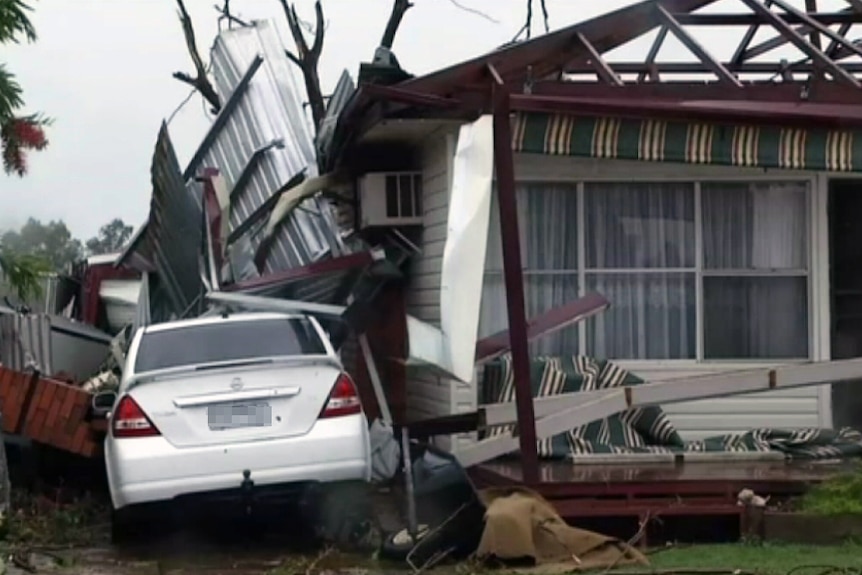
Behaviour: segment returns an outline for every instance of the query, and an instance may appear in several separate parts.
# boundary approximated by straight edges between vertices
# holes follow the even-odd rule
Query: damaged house
[[[753,369],[858,356],[862,332],[854,316],[858,287],[853,218],[862,163],[859,46],[845,36],[862,15],[851,9],[827,13],[798,9],[783,0],[731,2],[733,13],[700,10],[720,3],[710,0],[649,0],[424,76],[412,78],[386,53],[361,69],[357,88],[346,73],[335,89],[316,140],[307,127],[299,86],[274,26],[266,21],[220,33],[213,54],[213,75],[224,105],[188,167],[180,169],[164,126],[154,155],[151,217],[118,262],[144,272],[138,318],[153,322],[206,313],[209,300],[261,305],[261,295],[330,319],[326,327],[360,386],[371,417],[382,414],[399,424],[476,412],[481,405],[511,402],[531,379],[534,395],[557,395],[574,375],[598,389],[639,379],[683,381]],[[668,404],[651,427],[691,442],[749,430],[827,428],[859,425],[857,397],[845,385],[821,385]],[[712,54],[696,38],[707,27],[737,27],[743,32],[734,54]],[[641,61],[614,62],[608,53],[650,38]],[[477,435],[452,431],[439,443],[460,453],[474,448]],[[688,61],[663,63],[660,49],[673,38],[690,53]],[[530,401],[518,401],[519,422],[534,419]],[[789,47],[797,51],[798,60],[771,57]],[[608,444],[614,432],[605,427],[595,431]]]
[[[515,189],[519,235],[520,264],[527,318],[532,318],[595,291],[611,301],[609,311],[529,342],[530,357],[583,355],[608,359],[648,380],[683,378],[786,363],[858,357],[861,333],[853,314],[859,280],[854,225],[860,164],[858,63],[862,50],[839,33],[861,18],[857,11],[810,14],[779,1],[772,10],[758,0],[737,1],[735,14],[695,12],[714,3],[707,0],[663,0],[642,3],[394,86],[361,85],[341,117],[342,159],[357,173],[358,206],[378,217],[378,200],[367,202],[372,186],[395,214],[404,209],[400,174],[414,174],[422,184],[411,200],[422,209],[416,218],[419,254],[412,260],[404,293],[410,358],[406,381],[408,416],[416,419],[473,411],[479,398],[476,378],[459,380],[420,365],[437,353],[437,366],[457,370],[458,355],[472,349],[474,328],[481,340],[508,327],[501,221],[500,194]],[[841,386],[822,386],[667,405],[666,414],[687,440],[757,428],[808,428],[858,425],[858,395]],[[752,27],[729,62],[707,52],[696,39],[699,28],[731,25]],[[642,62],[611,63],[602,55],[650,32],[655,41]],[[689,49],[691,63],[657,63],[656,56],[668,36]],[[764,60],[787,45],[800,50],[800,62]],[[754,34],[758,25],[771,31],[764,41]],[[436,340],[423,323],[442,329]]]

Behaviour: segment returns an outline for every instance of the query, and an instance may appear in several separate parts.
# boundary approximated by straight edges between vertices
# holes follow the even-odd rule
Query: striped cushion
[[[683,443],[670,422],[659,407],[647,407],[625,411],[605,419],[593,422],[537,443],[540,456],[546,458],[565,458],[574,454],[618,452],[619,448],[650,451],[657,446],[682,448]],[[533,397],[548,397],[559,394],[612,388],[643,383],[641,379],[611,363],[583,356],[541,357],[531,360],[530,368]],[[514,380],[510,356],[506,355],[485,366],[480,395],[483,403],[496,403],[513,402],[515,398]],[[514,425],[494,427],[487,431],[487,436],[494,436],[513,430]]]
[[[659,407],[643,407],[624,411],[604,419],[598,420],[538,442],[539,456],[548,459],[563,459],[577,455],[600,454],[779,451],[794,459],[826,459],[862,455],[862,434],[852,429],[806,429],[790,430],[756,429],[745,433],[717,436],[698,441],[684,443],[666,415]],[[643,384],[643,380],[607,361],[581,356],[538,357],[531,360],[530,372],[533,397],[548,397],[561,394]],[[507,355],[485,365],[479,393],[480,403],[496,403],[515,402],[515,393],[511,357]],[[484,435],[494,436],[514,430],[514,425],[489,428]]]

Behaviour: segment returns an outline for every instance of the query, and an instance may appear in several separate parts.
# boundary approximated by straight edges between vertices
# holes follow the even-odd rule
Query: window
[[[145,333],[141,339],[134,370],[138,373],[176,367],[230,361],[243,361],[258,358],[304,355],[326,355],[326,349],[317,332],[307,318],[258,320],[245,321],[235,320]]]
[[[699,183],[644,182],[638,183],[520,184],[517,191],[528,317],[533,316],[576,298],[587,291],[597,291],[610,299],[612,307],[601,315],[531,343],[531,354],[567,355],[581,352],[612,359],[695,360],[793,359],[809,357],[808,302],[808,184],[804,182],[703,182]],[[506,329],[507,319],[497,201],[493,201],[480,326],[480,337]]]
[[[708,359],[761,358],[776,359],[808,357],[808,260],[807,187],[803,184],[766,184],[704,183],[702,187],[703,227],[704,356]]]
[[[525,287],[525,302],[528,317],[537,315],[578,298],[578,285],[577,185],[523,184],[517,190]],[[492,204],[489,230],[497,230],[490,232],[486,260],[486,270],[480,317],[480,329],[483,335],[489,335],[508,328],[502,254],[499,230],[499,212],[495,198]],[[555,333],[552,337],[541,338],[531,343],[531,353],[539,355],[559,355],[577,353],[579,346],[577,325]]]

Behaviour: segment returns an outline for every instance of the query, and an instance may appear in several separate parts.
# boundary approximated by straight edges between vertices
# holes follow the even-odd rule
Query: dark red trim
[[[222,256],[223,252],[223,238],[221,236],[221,210],[213,179],[219,175],[218,169],[214,168],[204,168],[202,175],[199,180],[203,183],[203,205],[210,231],[217,275],[222,266],[223,262]]]
[[[458,99],[446,98],[391,86],[386,86],[374,84],[367,84],[362,87],[362,91],[370,98],[418,106],[422,106],[446,108],[458,108],[461,104]]]
[[[549,334],[601,312],[611,305],[606,298],[596,293],[591,293],[565,305],[554,308],[528,321],[527,339],[531,341],[539,337]],[[509,331],[502,331],[476,342],[476,362],[481,363],[489,360],[506,352],[509,348]]]
[[[137,279],[142,276],[138,271],[125,267],[114,267],[113,263],[102,264],[87,266],[84,271],[81,283],[81,295],[80,320],[88,324],[98,327],[101,307],[100,289],[102,281],[113,279]]]
[[[256,278],[224,286],[223,290],[235,292],[256,290],[294,281],[311,278],[315,276],[344,271],[367,266],[374,262],[371,252],[360,252],[349,255],[325,260],[279,272],[269,274]]]
[[[559,97],[628,100],[638,101],[644,99],[670,101],[670,102],[707,100],[714,101],[741,101],[795,104],[825,103],[834,104],[860,105],[860,91],[835,82],[821,82],[808,86],[808,98],[804,97],[806,86],[803,82],[757,83],[746,84],[742,90],[725,90],[716,82],[675,81],[671,82],[648,82],[640,84],[628,84],[618,87],[590,82],[553,82],[536,82],[532,89],[532,96],[554,96]],[[482,91],[484,87],[478,85],[471,88],[476,91]]]
[[[672,14],[680,24],[692,26],[749,26],[758,25],[769,26],[769,20],[755,13],[736,13],[690,14]],[[840,12],[822,12],[806,13],[810,19],[825,25],[862,23],[862,13],[848,10]],[[805,20],[798,15],[789,13],[780,13],[781,18],[788,24],[807,24]]]
[[[499,211],[506,299],[509,328],[509,341],[512,352],[512,367],[514,378],[520,449],[523,465],[524,481],[529,485],[538,483],[539,479],[537,446],[528,343],[528,329],[525,311],[525,301],[517,207],[510,113],[510,96],[505,90],[497,90],[494,94],[493,135]]]
[[[527,95],[512,95],[512,110],[523,112],[556,113],[586,116],[602,116],[625,117],[636,119],[650,119],[661,118],[687,121],[696,120],[720,122],[806,126],[815,126],[842,128],[862,126],[862,105],[811,104],[805,103],[729,101],[717,100],[705,101],[684,101],[672,102],[644,100],[579,98]]]
[[[488,66],[493,65],[502,79],[511,85],[512,81],[525,78],[528,70],[534,79],[542,79],[557,70],[576,56],[586,54],[586,49],[574,40],[579,31],[595,48],[599,53],[605,53],[648,32],[659,24],[653,0],[647,0],[530,40],[504,47],[474,59],[460,63],[437,72],[401,83],[399,87],[419,92],[438,95],[449,95],[459,87],[472,82],[485,82],[489,81]],[[663,0],[662,5],[669,13],[688,13],[715,2],[715,0]]]

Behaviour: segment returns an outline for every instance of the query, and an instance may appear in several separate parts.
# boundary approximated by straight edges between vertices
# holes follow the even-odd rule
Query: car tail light
[[[140,437],[148,437],[161,435],[159,431],[152,423],[140,407],[131,396],[125,394],[120,401],[111,417],[113,436],[117,438]]]
[[[362,411],[360,400],[355,385],[349,375],[341,373],[331,391],[326,404],[320,416],[322,418],[326,418],[357,414]]]

